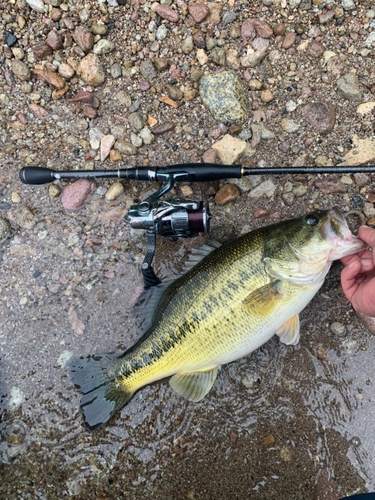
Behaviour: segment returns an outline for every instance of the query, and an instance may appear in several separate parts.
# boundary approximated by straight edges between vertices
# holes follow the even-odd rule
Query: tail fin
[[[104,354],[71,360],[69,367],[70,373],[73,384],[84,394],[81,399],[80,404],[83,411],[84,419],[85,423],[90,430],[96,429],[105,423],[122,407],[129,401],[134,392],[127,393],[118,386],[115,379],[116,375],[113,367],[113,363],[117,356],[109,354]]]

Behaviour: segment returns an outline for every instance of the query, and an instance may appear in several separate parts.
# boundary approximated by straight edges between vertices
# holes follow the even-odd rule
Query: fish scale
[[[322,285],[333,260],[356,253],[364,247],[364,243],[352,235],[340,211],[333,209],[329,211],[317,211],[300,218],[280,223],[253,231],[220,248],[213,242],[213,251],[206,245],[186,264],[187,272],[169,284],[162,284],[152,289],[138,300],[144,335],[137,343],[122,355],[103,354],[71,361],[71,374],[73,381],[83,394],[81,404],[87,426],[93,429],[103,424],[119,409],[130,400],[135,391],[147,384],[169,376],[172,389],[189,400],[198,401],[208,393],[216,378],[220,366],[247,355],[269,340],[276,333],[285,344],[296,344],[299,339],[299,312],[304,309]]]

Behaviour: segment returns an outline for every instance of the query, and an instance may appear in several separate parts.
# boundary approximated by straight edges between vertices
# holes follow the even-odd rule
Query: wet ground
[[[40,239],[30,231],[26,247],[34,250],[32,258],[9,256],[9,241],[5,244],[2,277],[3,297],[0,323],[2,416],[0,423],[0,499],[108,498],[207,499],[337,499],[346,495],[375,490],[375,418],[373,361],[375,353],[375,339],[360,324],[339,289],[340,264],[335,264],[323,288],[302,314],[301,341],[296,347],[284,346],[275,338],[251,355],[224,367],[208,396],[199,403],[187,403],[170,389],[166,380],[139,390],[127,406],[106,425],[90,433],[84,426],[79,405],[80,394],[72,386],[64,363],[70,357],[110,351],[122,352],[133,344],[136,338],[130,306],[141,285],[139,262],[146,245],[143,238],[134,239],[121,223],[118,233],[132,241],[126,251],[117,251],[111,262],[112,280],[99,273],[85,271],[86,280],[73,289],[73,293],[50,293],[41,300],[30,294],[26,305],[20,305],[17,283],[28,282],[30,278],[58,268],[63,276],[68,260],[52,246],[53,238]],[[158,239],[155,269],[163,279],[170,278],[179,269],[186,253],[183,243]],[[225,224],[225,217],[216,211],[212,232],[215,237],[224,232],[227,238],[239,233],[245,225],[256,227],[266,222],[250,218],[246,199],[232,205],[231,225]],[[60,224],[83,223],[89,211],[87,207],[81,212],[61,215]],[[71,320],[72,303],[85,326],[83,333],[75,333]],[[332,334],[330,326],[335,320],[346,327],[342,335]],[[17,275],[11,275],[16,262],[19,266]],[[58,211],[57,207],[50,215],[52,222]],[[33,197],[39,188],[28,188]]]

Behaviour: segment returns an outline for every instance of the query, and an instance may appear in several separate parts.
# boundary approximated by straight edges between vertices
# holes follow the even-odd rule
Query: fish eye
[[[315,215],[307,215],[305,219],[306,223],[311,226],[314,226],[318,224],[319,220]]]

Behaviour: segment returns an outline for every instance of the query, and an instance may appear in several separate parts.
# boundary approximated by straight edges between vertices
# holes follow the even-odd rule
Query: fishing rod
[[[252,175],[332,174],[353,173],[375,173],[375,165],[365,166],[308,167],[264,168],[251,168],[240,165],[220,165],[209,163],[188,163],[161,167],[147,167],[141,166],[110,171],[106,170],[90,170],[56,171],[48,168],[31,166],[22,168],[19,172],[20,180],[25,184],[41,185],[64,179],[111,178],[144,181],[156,181],[165,183],[161,188],[139,204],[132,205],[124,219],[132,228],[145,230],[147,235],[147,252],[141,268],[146,289],[156,285],[160,283],[151,266],[156,246],[156,235],[167,237],[174,239],[179,237],[188,238],[195,236],[201,232],[208,233],[212,215],[209,210],[208,203],[189,200],[185,201],[175,198],[164,200],[159,199],[172,189],[175,182],[202,182],[244,177]]]

